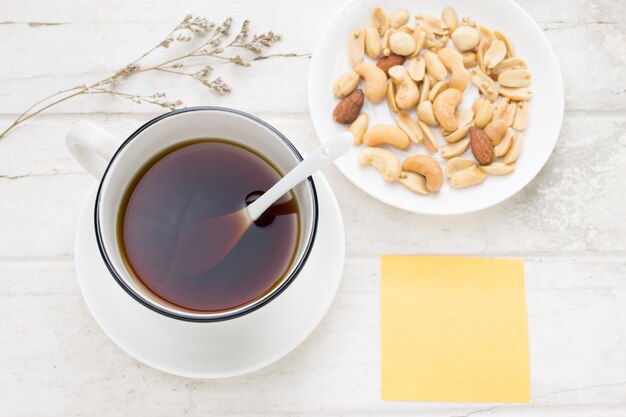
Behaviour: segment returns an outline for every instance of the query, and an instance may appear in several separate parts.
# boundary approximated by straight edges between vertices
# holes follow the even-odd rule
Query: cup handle
[[[100,180],[109,162],[120,145],[121,141],[111,133],[92,123],[86,122],[79,122],[70,128],[66,135],[66,145],[69,151],[76,160],[92,175]]]

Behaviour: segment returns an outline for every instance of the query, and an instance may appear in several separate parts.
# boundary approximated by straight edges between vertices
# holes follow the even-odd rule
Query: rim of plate
[[[510,198],[522,190],[536,177],[546,164],[554,149],[558,140],[562,126],[564,113],[564,87],[562,73],[555,53],[545,33],[529,13],[513,0],[500,0],[508,4],[532,23],[532,29],[538,32],[550,58],[550,64],[554,69],[557,80],[553,85],[558,94],[559,108],[554,112],[558,119],[558,128],[550,142],[546,144],[550,147],[549,151],[544,153],[540,162],[520,183],[506,192],[501,193],[498,197],[483,204],[476,204],[468,209],[461,207],[451,207],[445,212],[438,211],[418,206],[407,206],[399,203],[390,198],[391,194],[379,195],[365,188],[353,181],[351,177],[346,173],[337,160],[333,163],[351,183],[370,196],[391,206],[414,213],[441,216],[467,214],[479,211],[496,205]],[[360,3],[364,0],[348,0],[338,9],[323,30],[317,42],[312,55],[309,68],[308,89],[308,97],[309,111],[318,140],[323,136],[317,121],[317,117],[324,117],[318,113],[323,109],[314,107],[313,98],[316,87],[311,69],[315,68],[318,63],[322,49],[327,42],[334,28],[340,21],[346,10],[352,8],[355,3]]]

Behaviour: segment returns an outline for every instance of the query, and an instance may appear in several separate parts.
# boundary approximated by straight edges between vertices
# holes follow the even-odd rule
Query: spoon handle
[[[256,221],[269,207],[286,193],[319,169],[338,158],[349,150],[353,144],[354,139],[351,133],[345,132],[324,143],[313,151],[302,161],[259,198],[247,207],[248,216],[252,222]]]

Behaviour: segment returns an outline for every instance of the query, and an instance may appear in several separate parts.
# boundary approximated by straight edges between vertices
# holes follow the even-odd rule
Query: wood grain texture
[[[6,358],[0,378],[3,387],[0,415],[79,415],[102,416],[123,413],[166,416],[175,413],[194,415],[386,415],[461,415],[492,406],[477,404],[392,403],[379,401],[379,270],[377,257],[349,257],[346,272],[335,302],[319,327],[300,347],[276,364],[243,377],[214,381],[189,380],[164,374],[139,364],[116,347],[102,332],[90,316],[80,295],[71,262],[13,262],[0,264],[3,287],[0,293],[1,334],[19,336],[12,341],[20,345],[2,343],[0,353]],[[626,366],[623,324],[626,319],[626,283],[622,277],[626,263],[622,257],[586,257],[578,259],[526,257],[526,275],[531,348],[532,406],[499,406],[496,415],[505,415],[554,415],[554,407],[577,406],[592,413],[614,408],[623,412]],[[38,395],[38,401],[28,401],[35,391]]]
[[[123,138],[158,113],[158,109],[109,97],[90,97],[67,103],[17,129],[0,144],[0,326],[0,416],[166,416],[187,414],[201,416],[506,416],[626,416],[626,182],[626,83],[622,70],[626,62],[626,2],[613,0],[524,0],[519,3],[541,24],[554,48],[564,76],[566,99],[565,121],[556,150],[538,177],[522,192],[496,207],[466,216],[436,218],[404,213],[374,200],[350,184],[333,166],[324,171],[336,191],[345,221],[348,245],[345,273],[337,298],[319,327],[300,347],[276,364],[243,377],[217,381],[192,380],[170,376],[143,366],[117,348],[98,327],[83,304],[73,266],[73,237],[80,207],[94,180],[72,159],[62,143],[67,128],[78,120],[94,121]],[[294,52],[299,56],[257,62],[254,67],[224,74],[236,89],[231,97],[217,98],[192,81],[150,77],[127,85],[132,92],[174,91],[189,104],[219,104],[253,112],[277,127],[307,152],[318,143],[308,115],[306,87],[309,58],[318,34],[342,1],[295,2],[235,0],[222,3],[193,0],[184,3],[110,0],[106,2],[38,0],[34,2],[3,0],[0,6],[0,128],[9,124],[16,114],[42,96],[76,84],[102,78],[150,46],[186,13],[220,17],[252,18],[254,30],[272,29],[286,36],[271,52],[281,54]],[[525,257],[531,351],[531,405],[406,403],[379,401],[379,255],[385,253]],[[268,87],[272,89],[271,106],[267,98]]]

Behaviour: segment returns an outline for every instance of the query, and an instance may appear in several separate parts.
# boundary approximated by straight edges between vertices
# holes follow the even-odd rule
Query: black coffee
[[[184,264],[195,260],[185,258],[176,252],[178,240],[183,233],[203,221],[239,210],[280,180],[280,174],[269,162],[249,149],[228,142],[207,139],[187,142],[161,153],[140,170],[127,190],[122,204],[118,223],[120,244],[127,266],[133,271],[138,282],[159,298],[175,306],[198,312],[219,312],[242,306],[268,293],[281,281],[293,261],[299,236],[299,208],[292,193],[284,196],[247,230],[244,235],[221,262],[209,270]],[[176,254],[178,261],[172,262]]]

